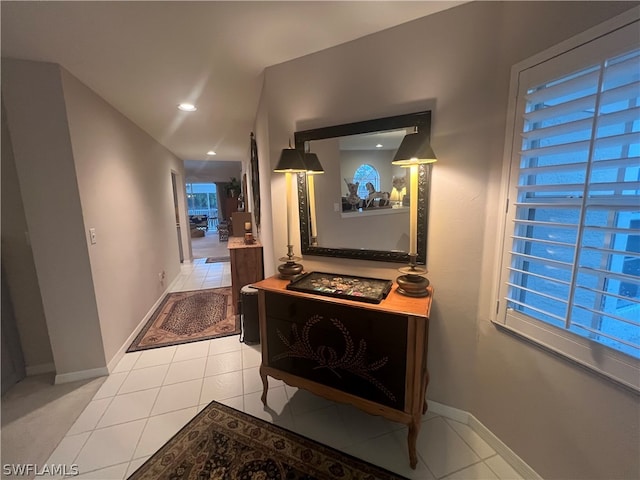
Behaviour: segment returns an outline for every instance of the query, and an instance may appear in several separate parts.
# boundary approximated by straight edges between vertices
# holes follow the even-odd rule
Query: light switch
[[[90,228],[89,231],[90,240],[91,244],[96,244],[96,233],[95,228]]]

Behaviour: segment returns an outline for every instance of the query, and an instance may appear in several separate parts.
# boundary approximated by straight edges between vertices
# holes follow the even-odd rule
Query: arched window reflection
[[[358,197],[366,199],[370,193],[367,189],[366,185],[369,183],[373,184],[375,191],[380,191],[380,175],[376,168],[368,164],[361,164],[356,170],[354,175],[353,182],[359,182],[358,191]]]

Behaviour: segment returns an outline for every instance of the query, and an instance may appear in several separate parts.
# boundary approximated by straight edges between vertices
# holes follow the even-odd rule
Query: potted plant
[[[239,181],[234,177],[231,177],[230,180],[231,181],[226,184],[226,192],[227,196],[232,198],[235,197],[239,196],[239,195],[241,191],[241,185]]]

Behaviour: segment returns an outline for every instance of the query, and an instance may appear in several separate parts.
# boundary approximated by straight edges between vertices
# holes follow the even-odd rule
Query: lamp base
[[[287,261],[287,262],[278,266],[279,278],[284,279],[291,279],[302,273],[303,269],[303,265],[297,263],[293,261]]]
[[[403,295],[413,297],[423,297],[428,296],[428,292],[426,289],[429,285],[429,281],[424,277],[417,275],[403,275],[396,278],[398,285],[397,292]]]
[[[302,259],[293,255],[293,245],[287,245],[287,256],[279,258],[279,261],[284,261],[285,263],[278,266],[279,278],[284,279],[291,279],[302,273],[303,269],[303,265],[295,262]]]
[[[427,271],[418,267],[414,264],[410,264],[409,267],[400,268],[399,271],[405,274],[397,277],[396,281],[398,285],[397,292],[403,295],[413,297],[423,297],[428,296],[428,291],[426,290],[430,283],[428,279],[422,276]]]

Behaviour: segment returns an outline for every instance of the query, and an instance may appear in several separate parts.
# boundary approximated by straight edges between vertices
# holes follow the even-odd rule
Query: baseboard
[[[502,457],[525,479],[538,480],[542,480],[542,477],[537,474],[533,468],[532,468],[505,444],[475,417],[469,413],[469,421],[468,426],[473,430]]]
[[[474,416],[468,412],[436,402],[432,400],[428,400],[428,411],[459,422],[467,425],[476,433],[521,475],[523,479],[539,480],[543,479],[525,462]]]
[[[167,294],[172,291],[179,278],[179,274],[165,290],[151,307],[137,326],[117,352],[107,364],[108,373],[112,373],[126,352],[129,347],[157,309]]]
[[[471,416],[468,412],[452,407],[427,399],[428,405],[428,411],[465,424],[469,425],[469,417]]]
[[[100,367],[92,369],[78,371],[62,374],[56,374],[54,384],[60,384],[67,383],[94,378],[105,376],[109,374],[107,367]]]
[[[40,364],[25,367],[25,372],[27,376],[31,376],[43,374],[48,373],[52,373],[56,371],[54,363],[48,363],[44,364]]]

